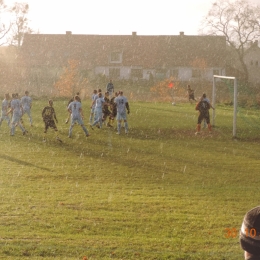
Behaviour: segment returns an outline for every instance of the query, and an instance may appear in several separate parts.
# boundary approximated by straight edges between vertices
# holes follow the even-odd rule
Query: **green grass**
[[[29,131],[28,136],[23,136],[18,128],[14,137],[10,137],[5,121],[0,128],[0,170],[0,222],[0,259],[81,259],[86,256],[90,259],[172,259],[180,260],[199,259],[242,259],[243,253],[239,245],[238,235],[233,238],[226,238],[226,228],[240,228],[244,214],[251,208],[259,204],[259,195],[260,180],[258,176],[260,166],[259,111],[239,109],[237,133],[237,139],[232,139],[232,121],[233,111],[231,107],[218,106],[216,112],[216,126],[211,136],[205,129],[200,136],[194,136],[198,112],[189,104],[180,104],[174,105],[159,103],[130,103],[131,113],[128,120],[130,128],[129,135],[122,134],[117,136],[114,129],[109,128],[89,130],[91,136],[86,139],[80,126],[74,126],[72,139],[67,138],[69,125],[64,124],[66,116],[66,102],[58,101],[54,103],[59,123],[60,136],[64,143],[60,144],[51,130],[47,133],[47,143],[42,142],[43,125],[40,114],[47,101],[35,101],[33,105],[34,128],[29,128],[26,116],[23,120]],[[86,124],[89,116],[89,102],[83,102]]]

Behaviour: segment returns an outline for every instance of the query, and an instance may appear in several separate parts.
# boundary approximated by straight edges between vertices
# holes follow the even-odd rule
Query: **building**
[[[250,83],[257,84],[259,85],[260,83],[260,49],[258,43],[258,41],[256,41],[250,45],[252,46],[246,50],[244,57],[244,61],[247,67],[248,73],[248,79]]]
[[[26,34],[22,46],[22,56],[28,72],[31,78],[40,78],[47,75],[55,80],[59,72],[67,63],[71,59],[79,61],[81,70],[90,72],[94,75],[104,75],[108,78],[116,79],[135,80],[163,79],[172,76],[177,80],[182,81],[204,80],[211,81],[214,74],[221,75],[225,75],[226,40],[224,36],[190,36],[186,35],[182,32],[178,35],[150,36],[140,36],[135,32],[130,35],[74,35],[68,30],[66,34],[60,35],[52,34]]]

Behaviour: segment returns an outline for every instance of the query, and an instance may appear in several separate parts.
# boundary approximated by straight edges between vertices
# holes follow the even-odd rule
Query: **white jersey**
[[[13,111],[13,115],[20,116],[22,115],[21,102],[19,99],[13,99],[11,102],[11,107]]]
[[[125,113],[126,111],[126,103],[128,102],[126,97],[122,96],[117,96],[114,101],[116,103],[117,107],[117,112],[120,113]]]
[[[4,99],[2,102],[2,114],[6,114],[8,110],[9,105],[8,100]]]
[[[105,102],[104,98],[102,97],[99,98],[99,96],[96,100],[95,107],[95,109],[100,110],[102,110],[103,103]]]
[[[82,107],[81,103],[77,101],[74,101],[70,103],[68,107],[68,108],[71,112],[72,116],[73,119],[77,118],[81,118],[81,107]]]
[[[32,100],[31,99],[29,96],[23,96],[21,99],[21,103],[24,110],[29,110],[31,107]]]

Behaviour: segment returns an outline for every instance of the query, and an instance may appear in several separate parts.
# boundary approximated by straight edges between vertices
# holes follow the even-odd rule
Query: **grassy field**
[[[200,136],[194,136],[198,113],[194,109],[194,105],[187,104],[139,103],[130,103],[131,113],[128,120],[130,128],[129,134],[116,135],[115,130],[109,128],[89,130],[91,135],[87,140],[80,126],[74,126],[72,139],[67,138],[69,125],[65,124],[67,101],[58,101],[54,103],[59,122],[58,126],[63,143],[56,142],[54,132],[48,131],[46,144],[42,142],[43,125],[40,114],[47,101],[34,101],[33,108],[34,127],[30,128],[27,118],[23,120],[30,134],[23,136],[18,128],[14,137],[9,136],[9,131],[4,121],[0,129],[0,170],[0,198],[1,202],[0,213],[0,259],[81,259],[85,256],[89,259],[174,259],[179,260],[202,259],[231,260],[243,259],[243,253],[239,246],[238,231],[241,225],[244,214],[251,208],[259,204],[259,180],[260,154],[259,110],[239,110],[238,117],[237,139],[232,139],[232,119],[233,111],[231,107],[218,106],[216,112],[216,126],[211,136],[204,128]],[[89,115],[89,102],[83,102],[86,123]],[[227,238],[229,228],[233,230],[232,236]]]

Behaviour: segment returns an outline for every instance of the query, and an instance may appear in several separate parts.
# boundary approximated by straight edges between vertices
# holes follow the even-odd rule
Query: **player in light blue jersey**
[[[126,110],[127,110],[128,115],[130,112],[130,110],[128,102],[126,97],[123,96],[123,92],[121,91],[120,90],[118,95],[114,100],[115,104],[116,102],[117,111],[117,115],[116,117],[118,122],[117,125],[117,134],[120,134],[121,126],[121,121],[124,120],[125,128],[125,133],[128,134],[128,126]]]
[[[12,113],[11,128],[11,135],[12,137],[15,133],[15,127],[18,126],[20,127],[23,133],[24,136],[27,132],[21,123],[21,117],[23,113],[23,109],[21,103],[22,102],[18,99],[18,95],[17,93],[12,95],[11,107],[7,114]]]
[[[95,118],[93,124],[92,123],[91,127],[93,130],[93,126],[98,125],[100,129],[101,127],[102,129],[102,109],[105,102],[104,97],[103,99],[102,94],[103,93],[99,92],[96,99],[93,101],[92,105],[95,105],[95,111],[94,109]]]
[[[94,115],[95,105],[94,106],[93,102],[96,98],[97,94],[97,90],[94,90],[92,96],[91,100],[92,98],[91,108],[90,106],[91,110],[90,114],[89,123],[92,124],[93,123],[93,119]]]
[[[90,136],[88,132],[88,131],[84,125],[83,120],[82,106],[80,102],[80,97],[76,95],[74,98],[74,101],[69,104],[68,107],[68,111],[70,112],[71,116],[71,124],[69,130],[69,136],[67,137],[71,138],[72,134],[72,130],[74,126],[75,123],[78,123],[82,128],[86,135],[86,137]]]
[[[9,127],[10,127],[10,118],[7,113],[8,113],[9,103],[9,101],[8,101],[10,98],[9,94],[5,94],[5,98],[2,102],[2,108],[1,112],[0,125],[0,127],[2,123],[5,119],[6,120]]]
[[[29,118],[30,124],[32,127],[32,119],[31,114],[32,100],[30,96],[29,98],[29,91],[25,91],[25,97],[24,95],[21,99],[21,103],[23,108],[23,115],[26,114],[27,114]]]

